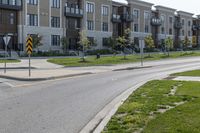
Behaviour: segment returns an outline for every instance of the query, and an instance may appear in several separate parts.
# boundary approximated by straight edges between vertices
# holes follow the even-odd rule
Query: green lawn
[[[19,63],[21,61],[19,60],[6,60],[7,63]],[[4,59],[0,59],[0,63],[4,63],[6,61]]]
[[[172,74],[172,76],[200,76],[200,70],[192,70],[194,71],[189,71],[178,73]]]
[[[132,133],[136,132],[149,133],[200,133],[200,127],[199,125],[200,121],[200,82],[185,82],[166,80],[159,80],[149,82],[132,94],[118,110],[116,114],[112,118],[102,133]]]
[[[78,58],[66,58],[50,59],[48,60],[49,62],[65,66],[69,67],[72,66],[91,66],[104,65],[108,65],[119,64],[128,63],[139,62],[140,60],[140,56],[138,55],[131,55],[126,57],[128,58],[125,60],[124,61],[123,56],[119,56],[101,57],[100,59],[96,59],[94,56],[90,56],[86,58],[86,62],[80,62],[82,61]],[[178,52],[174,53],[171,53],[169,57],[167,55],[161,54],[151,54],[151,57],[150,57],[147,55],[145,55],[144,59],[145,61],[156,60],[171,58],[185,57],[190,56],[200,56],[200,52]]]

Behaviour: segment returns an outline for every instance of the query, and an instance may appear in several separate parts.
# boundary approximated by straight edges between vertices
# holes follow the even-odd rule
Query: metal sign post
[[[32,51],[33,47],[32,40],[33,42],[32,37],[28,36],[27,40],[26,41],[26,51],[29,57],[29,77],[31,77],[31,56],[33,49]]]
[[[144,46],[145,48],[144,44],[144,40],[140,40],[139,47],[140,47],[140,51],[141,61],[141,65],[143,68],[144,62],[143,64],[144,52]]]
[[[5,45],[5,53],[4,54],[5,58],[4,69],[4,73],[6,73],[7,65],[7,60],[6,62],[7,58],[6,54],[7,50],[7,47],[9,42],[11,38],[10,35],[9,37],[7,33],[5,37],[3,37],[3,38]]]

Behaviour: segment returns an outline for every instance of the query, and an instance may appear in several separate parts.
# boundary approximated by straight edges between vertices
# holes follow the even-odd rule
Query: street
[[[147,63],[152,67],[138,69],[119,71],[111,71],[88,75],[86,76],[80,76],[71,78],[67,78],[38,82],[22,82],[0,79],[0,133],[78,133],[89,121],[93,119],[96,114],[103,109],[106,105],[123,92],[129,88],[141,82],[151,79],[157,79],[161,76],[165,76],[172,73],[200,68],[200,59],[193,57],[195,58],[181,59],[176,59],[164,61],[158,61]]]

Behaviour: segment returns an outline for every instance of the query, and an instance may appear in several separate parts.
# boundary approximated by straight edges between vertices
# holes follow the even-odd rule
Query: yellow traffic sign
[[[33,42],[32,37],[28,36],[26,43],[26,51],[28,55],[31,55],[33,51]]]

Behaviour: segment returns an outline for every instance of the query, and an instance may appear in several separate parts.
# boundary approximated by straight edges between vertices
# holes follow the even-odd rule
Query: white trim
[[[62,4],[62,0],[60,0],[60,28],[64,27],[62,25],[62,11],[63,7]]]
[[[137,22],[138,26],[138,32],[137,33],[141,32],[140,29],[141,29],[140,26],[140,21],[141,15],[140,17],[141,13],[141,10],[137,8],[133,8],[133,12],[132,10],[134,16],[134,10],[138,10],[138,17],[139,17]],[[134,30],[134,26],[135,22],[133,22],[133,32],[136,32]]]
[[[38,28],[40,25],[40,0],[38,0],[38,6],[37,4],[38,8]]]
[[[51,7],[52,3],[51,5],[52,0],[49,0],[49,27],[51,27]]]
[[[145,21],[146,23],[145,18],[145,13],[148,13],[149,14],[148,25],[149,26],[148,29],[149,27],[148,31],[149,29],[148,33],[151,33],[151,26],[150,22],[151,16],[151,12],[147,10],[144,10],[144,12],[143,16],[144,22],[143,27],[144,25],[144,31],[142,32],[146,33],[145,30]]]

